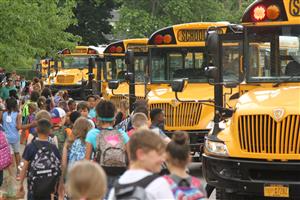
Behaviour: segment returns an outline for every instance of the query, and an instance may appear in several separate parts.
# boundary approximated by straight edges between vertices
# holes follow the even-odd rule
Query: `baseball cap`
[[[66,116],[66,112],[61,108],[58,107],[54,108],[51,112],[51,120],[53,124],[56,124],[61,122],[61,118],[62,118]]]

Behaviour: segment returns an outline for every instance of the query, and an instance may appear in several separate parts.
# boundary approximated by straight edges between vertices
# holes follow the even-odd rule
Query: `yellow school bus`
[[[55,92],[59,90],[67,90],[70,96],[76,99],[82,99],[86,98],[87,94],[86,92],[89,78],[88,75],[88,70],[89,58],[99,59],[103,57],[103,53],[101,52],[104,48],[92,46],[76,46],[74,50],[65,49],[58,53],[60,57],[61,67],[58,67],[55,71],[51,73],[47,81],[46,82],[50,85],[50,89]],[[95,66],[93,67],[92,72],[97,78],[97,71],[99,62],[95,62]]]
[[[204,136],[209,130],[208,126],[213,117],[213,107],[204,104],[200,102],[195,102],[194,100],[201,100],[213,101],[213,86],[209,84],[204,72],[205,33],[208,27],[215,26],[224,26],[228,24],[227,22],[200,22],[198,23],[189,23],[170,26],[157,31],[151,35],[148,42],[149,54],[149,62],[150,82],[148,85],[148,93],[147,97],[150,109],[157,108],[164,110],[165,116],[165,123],[164,130],[168,136],[171,136],[172,132],[178,130],[188,131],[190,137],[192,150],[195,158],[199,158],[200,145],[203,144]],[[179,102],[173,93],[170,85],[173,80],[183,78],[187,78],[189,83],[182,93],[178,94],[179,99],[186,101],[193,100],[190,102]]]
[[[126,39],[112,43],[107,46],[104,51],[105,60],[104,77],[106,81],[115,80],[119,80],[120,84],[118,88],[112,92],[111,90],[107,88],[106,93],[103,94],[104,97],[111,100],[119,107],[120,101],[123,99],[128,99],[129,90],[129,86],[125,79],[125,73],[127,72],[127,68],[125,62],[125,53],[128,49],[134,52],[134,58],[135,84],[135,94],[137,98],[145,98],[145,80],[147,76],[148,72],[148,50],[147,46],[148,38],[139,38],[137,39]]]
[[[212,130],[206,138],[203,159],[203,172],[207,182],[212,187],[216,187],[216,194],[218,199],[238,199],[277,198],[296,199],[300,197],[300,107],[300,2],[296,0],[258,0],[248,7],[243,16],[241,26],[230,26],[230,30],[237,30],[222,35],[213,30],[208,32],[207,43],[209,47],[208,54],[212,59],[213,66],[207,67],[207,72],[214,81],[215,85],[215,99],[216,105],[215,109],[214,126]],[[224,115],[220,113],[225,110],[222,103],[222,94],[223,74],[226,69],[223,61],[226,60],[224,48],[227,43],[238,42],[240,51],[238,70],[241,78],[236,106]]]

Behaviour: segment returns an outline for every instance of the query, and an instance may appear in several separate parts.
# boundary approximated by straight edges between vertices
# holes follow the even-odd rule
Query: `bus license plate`
[[[289,197],[289,189],[288,185],[272,184],[266,184],[264,187],[264,196],[267,197]]]

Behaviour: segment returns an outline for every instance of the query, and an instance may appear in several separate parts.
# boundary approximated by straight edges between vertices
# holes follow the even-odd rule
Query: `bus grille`
[[[169,127],[177,127],[190,126],[194,126],[198,125],[200,121],[201,109],[201,104],[199,103],[182,103],[176,106],[175,107],[168,103],[155,103],[150,105],[150,109],[156,108],[160,108],[164,111],[165,115],[165,124],[166,128]]]
[[[57,78],[57,82],[60,83],[73,83],[74,81],[75,76],[73,75],[58,75]]]
[[[239,138],[240,146],[243,151],[254,153],[284,154],[300,154],[300,115],[290,115],[281,121],[277,123],[270,115],[246,115],[244,116],[240,116],[238,122],[238,126]]]

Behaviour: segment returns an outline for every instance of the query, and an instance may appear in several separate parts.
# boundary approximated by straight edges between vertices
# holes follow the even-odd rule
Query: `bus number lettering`
[[[200,29],[202,30],[179,30],[177,34],[178,40],[180,42],[195,42],[204,41],[205,39],[205,34],[206,30],[204,29]]]
[[[290,0],[290,14],[293,16],[300,16],[300,0]]]

